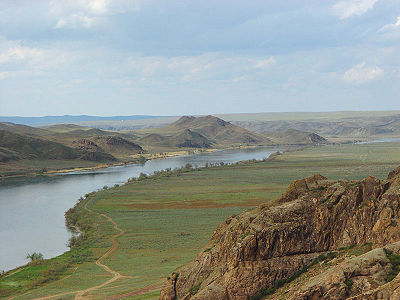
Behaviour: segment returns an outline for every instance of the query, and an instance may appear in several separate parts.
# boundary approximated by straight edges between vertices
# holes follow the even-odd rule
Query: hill
[[[313,132],[320,135],[327,136],[341,136],[357,138],[363,137],[384,136],[400,136],[400,114],[390,113],[387,115],[378,114],[360,115],[356,114],[352,117],[349,115],[345,114],[340,118],[335,119],[323,118],[312,118],[303,120],[296,118],[292,120],[287,118],[282,120],[260,120],[256,119],[252,120],[239,120],[232,122],[235,124],[244,128],[257,132],[270,132],[283,131],[294,128],[295,129],[307,132]]]
[[[16,124],[8,122],[0,122],[0,130],[8,131],[14,133],[22,135],[33,136],[37,136],[37,137],[52,134],[48,130],[29,126],[20,124]]]
[[[182,147],[208,148],[212,145],[217,146],[246,145],[269,144],[270,140],[263,135],[252,132],[213,116],[196,117],[190,116],[183,116],[178,120],[164,127],[145,131],[149,134],[143,137],[141,141],[153,141],[158,145],[164,145]],[[155,141],[156,137],[158,141]]]
[[[109,153],[122,154],[127,154],[127,155],[144,153],[144,151],[142,147],[135,143],[129,141],[121,137],[117,136],[113,136],[107,135],[109,136],[98,136],[94,138],[94,142],[98,145],[105,151]]]
[[[400,167],[388,174],[388,180],[380,180],[371,176],[360,181],[328,181],[326,177],[318,175],[295,181],[290,185],[285,193],[272,204],[266,204],[227,219],[215,230],[210,242],[195,259],[177,270],[168,277],[168,281],[161,293],[160,299],[164,300],[181,299],[263,299],[268,295],[274,299],[399,299],[400,233]],[[357,251],[355,256],[347,255],[351,251]],[[276,291],[284,285],[283,291]]]
[[[17,134],[9,131],[0,130],[0,146],[2,151],[1,160],[6,161],[14,159],[74,159],[79,157],[79,153],[68,147],[59,143]]]
[[[66,115],[62,116],[54,116],[32,117],[10,116],[0,116],[0,122],[9,122],[22,124],[29,125],[35,125],[56,124],[65,123],[88,122],[94,122],[109,121],[132,120],[138,120],[154,118],[161,118],[161,116],[142,115],[120,116],[114,116],[106,117],[100,116],[78,115]]]
[[[293,129],[287,129],[289,130],[275,132],[271,133],[265,133],[274,143],[287,145],[290,144],[294,145],[317,144],[325,144],[329,141],[315,133],[305,132]]]

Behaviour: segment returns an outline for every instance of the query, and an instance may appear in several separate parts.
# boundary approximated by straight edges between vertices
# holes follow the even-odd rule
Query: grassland
[[[319,173],[333,180],[342,179],[359,179],[371,175],[384,179],[389,171],[400,164],[400,144],[395,143],[351,145],[335,145],[305,148],[276,156],[273,160],[265,162],[252,162],[234,165],[199,169],[157,176],[129,183],[120,187],[104,190],[89,195],[80,201],[70,215],[74,222],[86,232],[86,238],[76,243],[72,250],[56,258],[25,266],[9,272],[0,279],[0,296],[22,294],[14,299],[28,299],[54,295],[60,295],[51,299],[72,299],[76,292],[102,284],[114,276],[95,263],[102,256],[113,246],[112,237],[119,234],[119,229],[124,232],[116,240],[117,247],[102,259],[102,263],[122,276],[109,284],[84,293],[85,297],[101,298],[120,295],[136,299],[154,299],[158,297],[158,289],[169,273],[179,266],[192,259],[207,242],[216,226],[227,217],[262,203],[269,202],[279,196],[293,180]],[[105,216],[112,219],[118,226],[117,230]]]

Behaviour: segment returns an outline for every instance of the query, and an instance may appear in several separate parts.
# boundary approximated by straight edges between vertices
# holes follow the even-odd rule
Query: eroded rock
[[[276,281],[286,279],[307,266],[320,254],[357,244],[372,243],[374,248],[381,247],[356,260],[331,270],[318,279],[322,284],[310,284],[308,288],[298,295],[302,299],[343,299],[350,295],[375,290],[379,287],[387,285],[384,280],[391,267],[382,247],[400,240],[399,214],[400,188],[400,172],[392,172],[387,181],[382,181],[373,177],[369,177],[361,181],[345,181],[329,182],[325,177],[318,175],[295,181],[274,205],[262,205],[257,208],[227,219],[215,231],[209,243],[195,260],[177,270],[178,276],[173,280],[169,280],[161,293],[160,299],[166,300],[179,299],[247,299],[265,288],[272,287]],[[349,273],[358,274],[354,277],[352,291],[345,284]],[[390,294],[398,293],[397,289],[390,288],[378,292]]]

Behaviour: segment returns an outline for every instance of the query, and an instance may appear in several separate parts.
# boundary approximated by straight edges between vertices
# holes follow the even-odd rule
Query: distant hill
[[[275,132],[266,134],[274,143],[279,144],[291,144],[295,145],[306,144],[325,144],[329,141],[315,133],[305,132],[293,129],[287,129],[289,130]]]
[[[16,159],[75,159],[79,157],[79,153],[67,146],[54,142],[22,135],[8,131],[0,130],[0,141],[1,161],[6,161]]]
[[[145,152],[142,147],[135,143],[129,141],[121,137],[117,136],[99,136],[94,138],[94,142],[99,146],[105,151],[110,153],[119,154],[124,154],[129,155],[136,154],[140,154]]]
[[[173,137],[176,141],[176,146],[180,147],[199,148],[210,148],[212,144],[212,142],[200,133],[193,131],[190,129],[186,129],[181,133]]]
[[[100,116],[78,115],[77,116],[71,115],[66,115],[62,116],[48,116],[36,117],[6,116],[0,116],[0,122],[9,122],[28,125],[39,125],[52,124],[71,123],[93,121],[108,121],[131,120],[135,120],[155,118],[160,118],[161,116],[142,115],[120,116],[112,116],[108,117]]]
[[[318,119],[302,120],[260,120],[234,121],[233,123],[246,129],[261,133],[270,132],[283,131],[294,128],[301,131],[310,132],[325,136],[342,136],[355,138],[377,136],[400,136],[400,114],[393,114],[385,116],[379,116],[379,113],[377,117],[372,115],[352,118],[348,117],[336,120],[322,120]]]
[[[50,134],[52,133],[46,130],[47,129],[38,128],[20,124],[16,124],[9,122],[0,122],[0,130],[3,130],[18,134],[24,135],[35,136],[41,136]]]
[[[145,152],[142,147],[130,140],[136,137],[134,134],[126,133],[119,133],[114,135],[110,132],[100,130],[71,124],[60,124],[39,128],[19,124],[7,123],[0,123],[0,161],[4,162],[12,160],[26,159],[37,160],[44,160],[51,159],[60,160],[77,159],[101,162],[108,161],[116,161],[115,155],[121,158],[126,158],[130,155],[143,153]]]
[[[190,140],[197,144],[200,138],[203,143],[222,145],[254,144],[267,144],[271,142],[268,138],[264,136],[239,127],[214,116],[195,117],[191,116],[184,116],[175,122],[165,127],[159,129],[155,129],[156,133],[179,137],[178,133],[185,134],[188,140]]]

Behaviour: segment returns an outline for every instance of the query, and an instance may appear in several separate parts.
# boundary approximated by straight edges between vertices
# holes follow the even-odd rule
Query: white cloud
[[[268,72],[271,65],[273,65],[276,61],[274,57],[265,58],[263,57],[257,58],[237,55],[229,56],[223,55],[219,53],[207,53],[197,56],[186,56],[168,57],[160,56],[144,57],[137,55],[129,57],[128,64],[136,77],[142,80],[151,80],[163,78],[175,78],[186,81],[197,80],[233,80],[237,81],[252,75],[256,75],[264,72]]]
[[[144,0],[62,0],[64,1],[54,0],[50,2],[49,14],[57,18],[57,22],[54,27],[55,29],[64,28],[69,28],[90,27],[103,16],[116,13],[122,13],[124,12],[138,10]]]
[[[361,63],[348,70],[342,75],[342,79],[347,82],[357,84],[361,84],[367,81],[383,76],[384,72],[383,69],[379,68],[378,66],[374,67],[367,66],[365,61]]]
[[[394,30],[398,28],[400,28],[400,16],[398,16],[396,22],[394,23],[383,26],[379,31]]]
[[[341,19],[345,19],[355,15],[359,16],[367,12],[368,10],[373,8],[373,6],[380,0],[345,0],[338,2],[332,7],[334,15],[338,16]]]
[[[17,42],[9,42],[5,41],[6,47],[0,48],[0,64],[1,70],[0,75],[0,79],[10,78],[43,76],[52,72],[57,71],[66,66],[70,66],[78,57],[76,54],[56,48],[35,48],[22,46]]]
[[[11,62],[19,61],[36,59],[42,56],[43,55],[43,51],[41,49],[25,47],[17,46],[16,47],[10,48],[0,54],[0,64]]]
[[[104,0],[65,0],[61,1],[57,0],[50,1],[50,13],[54,15],[60,15],[74,13],[78,12],[93,15],[100,15],[106,13],[108,8],[108,3]]]
[[[276,61],[274,57],[270,57],[270,58],[263,60],[256,60],[254,64],[254,67],[260,69],[262,69],[270,66],[270,65],[275,63]]]
[[[82,26],[84,27],[88,27],[92,26],[96,19],[95,17],[91,17],[83,15],[75,14],[60,18],[54,28],[56,29],[61,28],[78,28]]]

